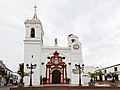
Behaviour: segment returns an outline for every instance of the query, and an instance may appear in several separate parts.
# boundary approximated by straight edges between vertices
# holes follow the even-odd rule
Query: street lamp
[[[32,86],[32,76],[33,72],[32,69],[35,69],[37,65],[35,64],[30,63],[32,64],[28,65],[30,64],[26,64],[27,68],[30,69],[30,82],[29,86]]]
[[[83,85],[81,83],[81,73],[83,72],[84,68],[84,64],[82,64],[82,67],[79,63],[78,65],[76,64],[75,63],[75,68],[78,69],[79,69],[79,85]]]

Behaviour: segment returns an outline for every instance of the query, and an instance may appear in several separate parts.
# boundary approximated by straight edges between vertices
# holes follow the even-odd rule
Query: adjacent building
[[[13,82],[18,83],[16,82],[18,79],[18,75],[13,74],[13,71],[12,71],[6,67],[2,60],[0,60],[0,87],[10,85],[11,83],[11,85],[15,83]]]
[[[106,75],[110,73],[110,72],[113,73],[117,73],[116,77],[115,75],[115,80],[118,81],[120,80],[120,64],[115,64],[117,65],[114,65],[102,68],[97,69],[95,72],[101,72],[105,75],[99,76],[98,75],[98,80],[101,81],[107,81],[112,80]]]

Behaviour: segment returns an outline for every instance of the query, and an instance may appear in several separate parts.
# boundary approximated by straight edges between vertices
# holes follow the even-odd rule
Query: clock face
[[[79,45],[78,44],[74,44],[73,47],[75,50],[79,49]]]

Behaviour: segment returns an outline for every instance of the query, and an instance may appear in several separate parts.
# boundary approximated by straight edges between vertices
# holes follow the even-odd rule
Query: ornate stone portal
[[[56,50],[54,54],[53,52],[53,56],[50,57],[50,61],[46,64],[46,72],[47,84],[61,84],[59,83],[64,84],[66,83],[67,75],[66,67],[67,65],[66,66],[65,61],[64,63],[62,59],[64,59],[64,57],[59,56],[59,54]]]

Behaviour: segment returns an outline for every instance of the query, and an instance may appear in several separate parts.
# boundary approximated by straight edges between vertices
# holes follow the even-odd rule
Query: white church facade
[[[83,64],[82,55],[82,44],[78,41],[78,37],[77,36],[72,34],[68,35],[68,39],[67,37],[68,42],[68,46],[62,47],[58,45],[57,40],[56,38],[53,46],[45,46],[43,42],[44,32],[41,22],[38,18],[36,12],[34,14],[34,17],[30,20],[27,19],[25,22],[25,31],[24,48],[24,65],[29,64],[35,64],[37,65],[35,69],[33,71],[33,85],[40,85],[42,78],[45,77],[47,81],[46,83],[49,84],[65,84],[67,83],[67,79],[70,79],[70,84],[78,84],[79,82],[79,75],[77,74],[75,74],[71,71],[75,68],[75,64]],[[29,85],[29,77],[25,77],[24,80],[25,84],[28,85]],[[25,72],[30,72],[30,71],[25,65]]]

